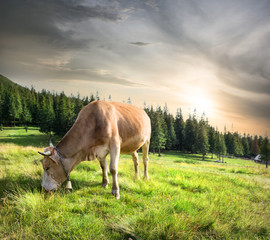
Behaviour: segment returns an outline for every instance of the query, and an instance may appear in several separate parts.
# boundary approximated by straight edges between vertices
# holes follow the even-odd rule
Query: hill
[[[30,92],[31,90],[18,84],[14,82],[8,78],[0,74],[0,89],[5,88],[17,89],[21,92],[25,93],[26,92]]]
[[[11,81],[11,80],[0,74],[0,84],[3,83],[1,84],[10,85],[15,85],[15,83]]]

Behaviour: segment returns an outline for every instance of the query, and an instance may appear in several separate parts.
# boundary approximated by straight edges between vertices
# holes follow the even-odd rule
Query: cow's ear
[[[60,160],[58,154],[56,152],[55,150],[53,154],[48,157],[57,164],[58,164]]]

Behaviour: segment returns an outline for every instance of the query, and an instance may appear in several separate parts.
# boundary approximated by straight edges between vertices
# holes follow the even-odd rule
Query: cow
[[[44,156],[42,163],[43,167],[42,187],[47,191],[57,190],[64,181],[68,178],[68,188],[71,188],[69,177],[70,172],[82,161],[90,161],[98,158],[103,174],[102,186],[106,188],[109,182],[107,170],[106,156],[110,153],[110,162],[109,169],[112,176],[112,193],[116,199],[120,199],[120,194],[117,177],[118,171],[118,164],[120,153],[131,153],[135,169],[135,178],[139,179],[139,161],[137,151],[142,147],[144,168],[144,179],[148,180],[148,155],[151,132],[151,122],[144,110],[133,105],[113,102],[98,101],[94,101],[85,106],[79,113],[75,123],[55,147],[50,141],[50,146],[45,148],[43,153],[38,152]]]

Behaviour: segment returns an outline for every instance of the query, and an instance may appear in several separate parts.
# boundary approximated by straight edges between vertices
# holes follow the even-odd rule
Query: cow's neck
[[[65,135],[61,141],[57,144],[57,148],[64,158],[69,158],[71,157],[81,150],[80,148],[80,144],[77,144],[79,143],[74,140],[76,139],[74,139],[68,135]]]
[[[78,148],[78,144],[74,144],[74,142],[69,139],[65,137],[58,143],[57,148],[58,150],[60,155],[61,155],[63,163],[67,171],[67,172],[71,172],[73,169],[79,162],[77,161],[79,153],[80,153],[80,149]]]
[[[60,154],[62,155],[64,164],[67,165],[67,169],[69,172],[73,170],[73,168],[83,160],[85,159],[86,148],[87,149],[92,144],[89,140],[87,145],[83,143],[87,142],[86,141],[83,137],[89,135],[79,129],[75,127],[72,127],[71,129],[62,139],[57,145],[57,148]]]

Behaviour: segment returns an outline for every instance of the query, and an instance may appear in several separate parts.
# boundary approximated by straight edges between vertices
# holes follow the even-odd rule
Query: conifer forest
[[[161,154],[162,150],[177,150],[189,153],[201,153],[204,159],[206,154],[216,154],[222,162],[222,156],[241,157],[251,158],[261,153],[267,164],[269,157],[269,140],[267,136],[252,136],[247,133],[242,135],[237,132],[226,131],[222,132],[209,124],[206,115],[198,116],[195,108],[192,114],[185,120],[180,106],[175,116],[169,112],[167,106],[154,108],[145,104],[144,108],[151,120],[152,130],[150,151],[156,153]],[[0,74],[0,123],[1,129],[5,126],[24,126],[26,131],[29,126],[35,126],[39,128],[41,132],[63,136],[71,127],[75,121],[80,110],[89,103],[96,100],[100,100],[98,93],[89,97],[85,97],[81,98],[79,94],[76,96],[66,96],[64,92],[58,93],[54,93],[44,90],[37,92],[33,87],[29,89],[14,83]],[[129,97],[128,103],[132,103]]]

